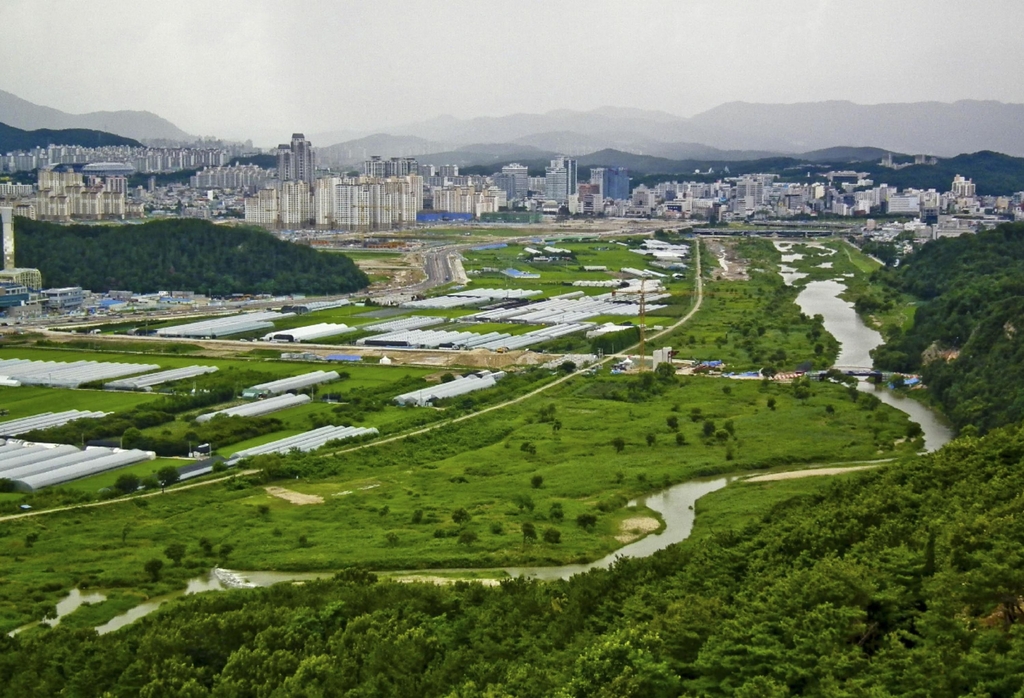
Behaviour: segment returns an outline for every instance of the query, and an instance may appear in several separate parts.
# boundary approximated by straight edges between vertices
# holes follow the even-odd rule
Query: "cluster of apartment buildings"
[[[302,134],[293,134],[291,142],[278,147],[278,168],[276,179],[267,178],[261,189],[245,199],[245,221],[270,228],[287,229],[314,227],[321,229],[380,230],[409,225],[426,220],[466,220],[514,208],[531,212],[604,214],[606,201],[629,197],[629,174],[625,168],[593,168],[589,182],[579,183],[576,159],[561,157],[551,160],[543,177],[531,177],[527,166],[512,162],[493,175],[460,175],[458,165],[437,166],[418,163],[415,158],[373,156],[363,162],[361,174],[317,176],[313,149]]]
[[[757,174],[723,178],[714,182],[663,182],[651,187],[641,185],[632,190],[629,200],[606,210],[606,214],[624,216],[646,216],[703,220],[718,222],[735,220],[787,218],[828,214],[845,217],[879,215],[918,217],[928,224],[935,224],[940,216],[953,215],[1022,217],[1023,192],[1007,196],[977,196],[974,182],[959,175],[954,178],[948,191],[909,189],[900,190],[886,184],[875,185],[863,172],[829,172],[822,177],[825,181],[810,183],[782,182],[778,174]]]
[[[130,167],[132,172],[147,173],[157,173],[222,166],[228,164],[232,158],[242,154],[254,152],[251,143],[226,147],[160,147],[108,146],[94,147],[54,145],[10,152],[0,156],[0,172],[12,173],[22,171],[51,168],[61,165],[77,165],[91,163],[121,163]]]
[[[127,201],[127,179],[122,175],[84,174],[80,172],[49,170],[39,170],[37,185],[0,184],[0,198],[13,208],[15,215],[33,219],[63,222],[74,220],[96,220],[134,218],[143,216],[141,208]]]

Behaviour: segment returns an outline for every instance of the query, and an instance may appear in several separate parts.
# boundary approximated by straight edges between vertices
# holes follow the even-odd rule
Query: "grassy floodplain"
[[[845,387],[817,383],[809,397],[797,400],[791,386],[698,377],[638,394],[634,376],[579,378],[558,386],[538,398],[406,440],[323,455],[270,457],[254,462],[276,478],[271,484],[324,498],[323,504],[297,506],[265,492],[266,478],[250,477],[178,493],[0,523],[0,555],[6,583],[0,586],[0,623],[9,628],[33,619],[74,586],[153,595],[172,590],[216,563],[240,569],[328,570],[357,565],[380,569],[447,567],[493,567],[509,564],[545,564],[594,559],[618,547],[622,519],[645,514],[623,508],[628,498],[699,475],[795,463],[870,459],[913,450],[913,445],[901,441],[908,425],[904,416],[863,396],[854,403]],[[187,546],[185,561],[179,566],[168,563],[159,582],[149,580],[142,567],[174,542]],[[559,531],[560,542],[524,541],[520,531],[524,522],[533,523],[540,537],[549,527]],[[669,418],[675,417],[686,444],[678,446]],[[593,527],[581,528],[575,521],[582,514],[595,516]],[[714,434],[704,437],[704,419],[715,421]],[[469,520],[451,518],[456,510],[465,510]],[[203,552],[202,539],[207,539],[213,553]],[[562,519],[552,513],[554,504],[561,506]]]
[[[822,369],[832,365],[838,353],[838,343],[825,331],[821,323],[802,314],[794,301],[800,289],[785,285],[778,273],[779,254],[768,239],[746,239],[725,242],[743,262],[749,280],[704,279],[704,305],[697,317],[658,343],[676,348],[679,358],[698,360],[723,360],[730,371],[758,370],[767,367],[783,372],[804,368]],[[705,258],[713,259],[706,251]]]

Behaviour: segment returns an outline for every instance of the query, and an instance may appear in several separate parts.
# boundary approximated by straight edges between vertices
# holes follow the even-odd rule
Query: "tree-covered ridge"
[[[830,696],[1016,696],[1024,689],[1024,608],[1024,560],[1019,547],[1024,534],[1024,432],[1008,427],[981,439],[967,437],[930,456],[835,481],[821,494],[784,502],[756,525],[669,548],[649,559],[620,561],[611,571],[595,571],[566,582],[509,581],[494,589],[462,582],[449,587],[379,581],[355,571],[330,581],[191,597],[103,638],[86,631],[58,628],[0,640],[0,692],[6,695],[221,696]]]
[[[958,429],[970,424],[982,430],[1024,421],[1024,288],[1024,224],[1004,224],[991,231],[929,242],[897,269],[879,272],[883,280],[895,288],[925,300],[917,310],[913,327],[905,333],[893,332],[875,353],[876,365],[886,369],[921,372],[924,379]]]
[[[52,145],[83,146],[87,147],[120,146],[142,147],[141,143],[133,139],[103,131],[87,129],[48,129],[26,130],[0,123],[0,152],[5,153],[17,150],[25,150]]]
[[[16,225],[18,265],[40,269],[47,287],[78,286],[100,292],[118,288],[146,293],[161,290],[189,290],[210,295],[238,293],[273,293],[333,294],[353,291],[368,285],[368,279],[349,258],[339,254],[321,254],[310,248],[284,242],[257,228],[221,226],[198,220],[160,220],[138,225],[107,226],[59,225],[18,218]]]

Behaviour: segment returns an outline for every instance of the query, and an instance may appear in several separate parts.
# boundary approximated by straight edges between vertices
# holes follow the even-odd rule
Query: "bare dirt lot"
[[[298,493],[281,487],[272,486],[264,488],[269,495],[285,500],[293,504],[301,506],[306,505],[324,504],[324,500],[322,496]]]

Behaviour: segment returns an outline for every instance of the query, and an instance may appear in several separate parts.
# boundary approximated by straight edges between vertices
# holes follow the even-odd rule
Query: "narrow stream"
[[[106,596],[101,593],[84,593],[74,587],[67,596],[56,604],[56,617],[46,619],[20,627],[8,633],[9,636],[13,636],[30,628],[40,625],[46,625],[50,627],[56,627],[64,616],[69,615],[85,604],[94,604],[106,600]]]
[[[881,385],[875,385],[865,380],[860,380],[857,387],[861,392],[870,393],[886,404],[908,415],[911,420],[922,427],[926,451],[931,452],[940,448],[954,438],[954,434],[947,421],[935,411],[912,398],[891,390]]]
[[[592,563],[555,566],[525,567],[511,567],[504,570],[512,577],[524,576],[541,580],[564,579],[594,569],[607,569],[618,557],[647,557],[660,550],[686,539],[692,531],[695,518],[694,504],[700,497],[723,488],[739,476],[733,476],[691,480],[650,495],[640,500],[633,500],[629,505],[642,504],[662,515],[666,525],[660,533],[648,535],[611,553]]]

